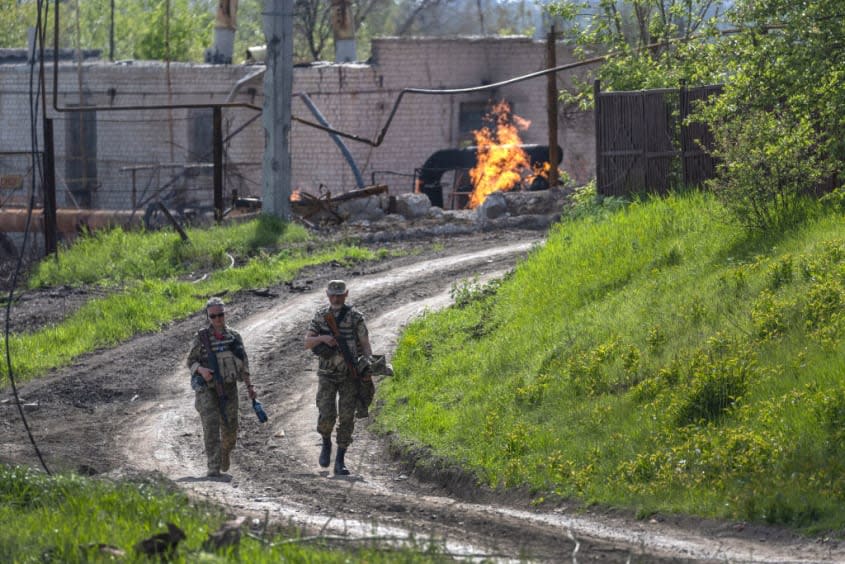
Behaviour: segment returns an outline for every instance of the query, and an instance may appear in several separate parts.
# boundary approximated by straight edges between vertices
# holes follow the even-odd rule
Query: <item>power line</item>
[[[43,0],[37,0],[36,33],[30,56],[29,91],[31,148],[31,157],[35,171],[32,176],[31,189],[26,223],[20,251],[11,283],[6,308],[4,331],[5,355],[9,379],[15,399],[16,405],[30,441],[41,464],[47,474],[51,474],[33,436],[22,406],[17,388],[11,359],[10,344],[11,306],[13,300],[18,278],[22,268],[35,201],[36,179],[41,180],[43,186],[43,169],[38,153],[38,135],[37,131],[38,121],[39,98],[41,83],[35,80],[35,67],[37,59],[34,52],[37,44],[43,49],[44,29],[46,18],[42,21],[42,12],[46,4]],[[42,56],[40,65],[44,65]]]

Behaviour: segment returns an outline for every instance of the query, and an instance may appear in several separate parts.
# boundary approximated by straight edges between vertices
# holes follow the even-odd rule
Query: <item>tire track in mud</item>
[[[539,561],[622,562],[641,561],[756,562],[823,562],[845,557],[810,542],[780,546],[739,538],[717,538],[705,532],[586,513],[572,514],[562,510],[542,511],[452,497],[437,485],[417,481],[387,454],[385,440],[367,431],[366,420],[357,421],[353,444],[346,455],[353,476],[336,478],[316,464],[320,440],[316,430],[316,378],[314,357],[303,348],[302,337],[315,308],[326,300],[322,289],[300,295],[233,324],[244,336],[257,389],[271,419],[267,425],[258,426],[245,399],[241,398],[241,431],[229,476],[223,480],[207,480],[198,417],[193,408],[193,394],[185,384],[184,368],[161,378],[156,400],[141,407],[123,444],[130,467],[160,471],[195,496],[204,497],[242,513],[303,527],[309,531],[358,537],[384,537],[416,543],[436,542],[451,554],[465,558],[483,557],[498,561]],[[450,285],[464,278],[501,276],[539,241],[532,241],[461,254],[349,279],[350,301],[365,312],[375,352],[392,353],[400,327],[412,316],[448,305]]]

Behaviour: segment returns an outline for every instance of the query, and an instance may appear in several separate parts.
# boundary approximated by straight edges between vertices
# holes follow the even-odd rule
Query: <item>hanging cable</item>
[[[15,380],[11,358],[10,343],[11,308],[17,283],[18,277],[22,269],[35,202],[36,180],[41,181],[43,186],[43,168],[38,156],[38,120],[39,98],[41,83],[35,80],[35,69],[36,61],[43,66],[43,44],[45,35],[46,17],[42,20],[42,12],[47,4],[46,0],[37,0],[37,9],[35,41],[32,46],[30,54],[29,93],[31,148],[31,156],[34,170],[33,174],[26,223],[20,251],[12,279],[6,306],[4,332],[5,354],[8,376],[18,411],[30,441],[43,468],[48,475],[52,474],[43,457],[32,433],[24,412]],[[36,57],[36,45],[41,45],[41,57]]]

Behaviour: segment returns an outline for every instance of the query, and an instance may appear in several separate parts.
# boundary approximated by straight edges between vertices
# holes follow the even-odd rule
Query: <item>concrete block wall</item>
[[[225,101],[239,81],[261,70],[256,66],[169,64],[154,62],[61,64],[58,101],[60,108],[80,104],[80,83],[84,102],[104,109],[96,113],[97,187],[92,201],[95,208],[125,208],[155,199],[157,190],[185,168],[178,165],[198,160],[190,154],[192,125],[190,110],[104,111],[110,107],[129,105],[217,103]],[[401,90],[410,87],[431,89],[460,88],[490,84],[545,68],[545,43],[520,38],[383,38],[373,40],[371,64],[318,64],[294,69],[293,92],[307,94],[333,128],[373,141],[384,126]],[[504,99],[512,103],[514,112],[533,123],[521,136],[526,143],[547,144],[545,76],[490,91],[445,95],[405,94],[382,144],[377,147],[343,138],[365,181],[389,184],[392,194],[413,190],[411,175],[433,151],[458,146],[462,139],[459,130],[460,103]],[[356,188],[353,171],[327,133],[294,121],[291,130],[293,186],[317,194],[321,186],[335,194]],[[261,196],[261,164],[264,146],[264,129],[256,111],[248,108],[223,109],[224,138],[251,120],[226,146],[226,198],[232,188],[242,195]],[[30,148],[27,65],[0,65],[0,152],[26,150]],[[588,181],[595,169],[592,113],[560,117],[559,142],[564,149],[563,168],[580,182]],[[189,203],[211,202],[211,171],[207,169],[190,169],[157,194]],[[74,116],[48,108],[47,113],[55,122],[59,206],[74,205],[62,186],[70,127],[79,127]],[[258,75],[238,86],[234,101],[263,106],[263,76]],[[296,95],[292,103],[293,116],[316,123],[317,119]],[[126,168],[162,164],[162,168],[136,171],[133,198],[132,175]],[[573,59],[566,46],[558,45],[558,65]],[[559,88],[568,85],[568,73],[559,77]],[[53,83],[48,65],[48,91]]]

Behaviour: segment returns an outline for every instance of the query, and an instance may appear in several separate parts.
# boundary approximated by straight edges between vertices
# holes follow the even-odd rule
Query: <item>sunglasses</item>
[[[210,319],[214,319],[222,317],[225,315],[225,312],[220,312],[222,313],[210,314],[209,313],[209,317]]]

